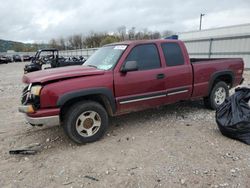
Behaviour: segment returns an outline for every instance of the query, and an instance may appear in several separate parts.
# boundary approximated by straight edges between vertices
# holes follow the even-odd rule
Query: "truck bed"
[[[232,87],[236,86],[237,85],[241,82],[243,69],[244,69],[243,60],[240,58],[191,58],[190,61],[192,66],[193,72],[193,81],[194,87],[192,96],[198,97],[205,96],[209,93],[209,83],[215,74],[219,75],[221,71],[230,73],[231,74],[233,78],[232,82]]]
[[[196,63],[201,63],[208,62],[212,63],[217,60],[237,60],[240,58],[190,58],[190,63],[194,64],[194,63],[198,64]]]

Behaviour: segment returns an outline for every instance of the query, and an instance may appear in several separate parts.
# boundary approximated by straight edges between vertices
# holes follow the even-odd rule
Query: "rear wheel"
[[[216,109],[222,104],[229,95],[229,90],[228,86],[225,82],[221,81],[217,83],[216,83],[212,89],[209,96],[204,98],[204,103],[207,108],[215,110]]]
[[[108,116],[106,111],[103,106],[96,102],[92,101],[83,101],[76,104],[69,108],[65,115],[65,117],[63,125],[64,130],[69,137],[74,141],[79,144],[97,141],[99,139],[103,136],[108,126]]]

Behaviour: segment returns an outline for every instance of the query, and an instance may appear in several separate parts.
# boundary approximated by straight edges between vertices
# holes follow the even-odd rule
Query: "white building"
[[[217,58],[228,57],[232,58],[237,57],[243,57],[245,64],[245,68],[250,68],[250,24],[242,24],[244,25],[239,25],[223,27],[203,30],[199,31],[194,31],[179,33],[179,39],[184,41],[187,47],[189,53],[191,57],[210,58]]]

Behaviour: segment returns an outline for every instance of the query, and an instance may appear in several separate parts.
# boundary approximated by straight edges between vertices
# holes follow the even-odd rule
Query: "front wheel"
[[[216,83],[212,89],[209,96],[204,98],[204,103],[207,108],[215,110],[216,109],[222,104],[229,95],[229,88],[227,84],[225,82],[221,81],[217,83]]]
[[[92,101],[84,101],[77,103],[68,109],[64,119],[63,126],[64,130],[69,137],[74,141],[80,144],[92,142],[99,140],[104,134],[108,126],[108,115],[106,111],[103,106],[96,102]]]

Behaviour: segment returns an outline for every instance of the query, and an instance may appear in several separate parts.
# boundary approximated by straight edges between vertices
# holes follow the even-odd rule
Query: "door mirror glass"
[[[125,73],[128,72],[133,71],[137,71],[138,69],[138,65],[137,61],[128,61],[126,62],[125,62],[121,69],[121,72]]]

